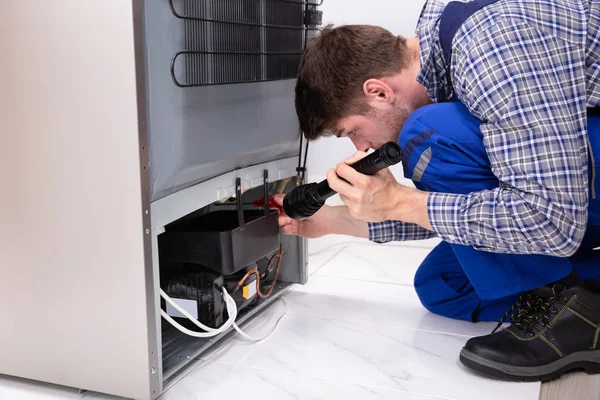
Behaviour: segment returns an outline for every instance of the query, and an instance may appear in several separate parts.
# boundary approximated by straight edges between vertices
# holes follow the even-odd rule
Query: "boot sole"
[[[463,348],[460,354],[460,361],[466,367],[480,374],[490,378],[512,381],[527,382],[541,381],[544,382],[560,378],[563,375],[568,372],[577,370],[586,372],[590,374],[600,373],[600,350],[580,352],[570,354],[552,363],[540,366],[532,367],[514,366],[487,360]]]

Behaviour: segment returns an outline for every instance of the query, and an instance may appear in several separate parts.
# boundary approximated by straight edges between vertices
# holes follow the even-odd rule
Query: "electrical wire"
[[[260,279],[262,280],[269,276],[272,270],[272,262],[277,256],[278,255],[273,255],[267,262],[267,264],[265,268],[265,272],[262,274],[261,275]]]
[[[282,296],[278,299],[284,304],[284,309],[283,313],[279,316],[271,330],[267,334],[261,338],[257,338],[250,335],[242,331],[239,326],[235,322],[233,325],[234,329],[238,332],[241,337],[247,341],[254,342],[260,342],[268,338],[276,329],[282,319],[287,313],[288,309],[287,304]]]
[[[200,322],[194,317],[181,307],[173,300],[161,289],[161,295],[165,300],[167,302],[183,315],[190,320],[199,328],[204,330],[208,332],[218,332],[223,331],[229,328],[235,322],[235,318],[232,318],[231,315],[236,314],[237,316],[237,307],[233,298],[229,294],[223,286],[223,295],[226,302],[226,306],[229,318],[222,327],[218,328],[213,328],[205,325]],[[223,328],[224,325],[227,328]]]
[[[309,142],[308,140],[306,141],[304,157],[304,161],[302,169],[302,175],[301,182],[304,182],[306,170],[307,162],[307,158],[309,146]]]
[[[265,271],[261,276],[261,279],[265,279],[270,273],[272,271],[271,266],[272,262],[274,258],[278,257],[278,253],[269,259],[266,266]],[[281,257],[285,257],[289,251],[289,250],[291,246],[292,237],[291,236],[288,240],[288,245],[287,243],[286,249],[283,253]]]
[[[284,311],[278,318],[271,330],[264,337],[257,338],[246,333],[235,323],[238,311],[235,301],[224,288],[223,293],[227,304],[228,314],[230,311],[230,317],[224,325],[217,329],[205,326],[198,321],[183,309],[176,304],[168,295],[161,290],[161,296],[197,326],[202,329],[209,331],[207,332],[199,332],[193,331],[181,325],[177,322],[163,310],[161,310],[161,316],[177,329],[181,332],[192,337],[203,338],[213,337],[220,334],[233,327],[244,340],[252,342],[260,342],[266,339],[275,331],[281,320],[287,313],[288,309],[287,304],[284,299],[280,297],[280,299],[284,305]]]
[[[163,299],[172,306],[195,325],[206,332],[199,332],[193,331],[181,325],[177,322],[163,310],[161,310],[161,316],[173,326],[181,332],[192,337],[203,338],[213,337],[225,332],[232,327],[239,333],[241,337],[248,341],[255,342],[259,342],[265,339],[273,333],[280,321],[287,312],[287,305],[281,297],[285,307],[285,311],[276,322],[274,327],[267,335],[262,338],[256,338],[243,332],[235,322],[238,312],[237,306],[234,299],[223,286],[222,290],[229,318],[220,328],[213,328],[205,325],[200,322],[168,296],[164,290],[160,289],[160,294]],[[257,279],[256,282],[257,294],[264,299],[271,295],[275,287],[283,256],[289,249],[290,244],[288,244],[288,248],[284,254],[282,242],[280,248],[279,253],[271,257],[268,266],[271,264],[274,258],[278,258],[274,279],[270,284],[267,294],[262,293],[260,286],[260,275],[257,269],[250,270],[238,283],[232,292],[236,292],[240,288],[250,275],[255,274]]]
[[[224,287],[223,289],[223,294],[226,304],[229,318],[220,328],[211,328],[201,323],[182,308],[175,302],[161,289],[161,295],[164,299],[199,328],[204,330],[207,332],[197,332],[188,329],[177,322],[163,310],[161,308],[161,316],[182,333],[195,337],[200,338],[214,337],[226,331],[233,326],[237,317],[237,306],[234,299],[228,293]]]
[[[297,177],[297,183],[300,184],[304,182],[306,170],[307,163],[307,159],[309,144],[309,139],[306,140],[306,144],[304,148],[304,161],[302,156],[303,148],[303,143],[304,135],[303,131],[300,131],[300,141],[298,158]]]
[[[300,181],[296,183],[304,183],[307,161],[307,156],[309,144],[309,139],[306,140],[306,144],[304,156],[304,162],[302,166],[302,149],[304,133],[301,129],[300,131],[300,140],[299,159],[297,171],[298,172],[297,179]],[[308,45],[308,27],[304,24],[304,47],[303,52],[305,51]],[[307,0],[304,3],[304,11],[305,15],[308,13],[310,4]]]
[[[297,179],[300,180],[301,178],[302,159],[302,155],[303,145],[304,134],[302,130],[299,131],[300,135],[300,139],[298,159],[297,174]]]
[[[257,293],[260,298],[265,299],[269,297],[274,289],[278,276],[280,269],[281,263],[283,256],[283,246],[280,242],[280,249],[279,253],[275,256],[278,260],[273,281],[270,284],[269,289],[267,293],[263,293],[260,287],[260,281],[261,277],[259,271],[255,268],[250,270],[246,274],[238,283],[233,290],[234,293],[242,286],[249,277],[254,274],[256,277],[256,283]]]
[[[288,253],[291,246],[292,239],[291,235],[289,239],[288,238],[288,243],[287,247],[282,256],[283,257]]]

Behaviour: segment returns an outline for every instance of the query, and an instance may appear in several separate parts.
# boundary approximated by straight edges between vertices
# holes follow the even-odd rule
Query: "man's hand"
[[[307,238],[317,238],[329,234],[328,228],[331,212],[330,207],[324,206],[316,213],[311,217],[301,221],[295,220],[288,216],[283,209],[283,200],[286,195],[280,194],[274,196],[274,200],[281,208],[281,212],[279,216],[279,225],[284,234],[301,236]]]
[[[283,233],[289,235],[295,235],[307,238],[316,238],[330,234],[340,234],[364,238],[368,238],[369,233],[367,222],[356,220],[350,216],[345,206],[339,207],[333,207],[324,205],[319,211],[309,218],[299,221],[293,219],[287,215],[283,209],[283,204],[284,194],[279,194],[274,196],[274,201],[282,208],[279,217],[279,224]]]
[[[338,164],[336,168],[328,171],[327,178],[330,187],[338,193],[348,208],[351,216],[357,219],[370,222],[378,222],[386,220],[396,220],[418,224],[432,231],[427,212],[427,201],[428,193],[404,186],[397,182],[390,170],[386,168],[371,176],[363,175],[348,165],[365,157],[367,153],[360,151],[342,163]],[[344,178],[346,182],[339,178]]]

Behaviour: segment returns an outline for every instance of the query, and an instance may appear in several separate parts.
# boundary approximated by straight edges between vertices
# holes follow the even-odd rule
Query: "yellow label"
[[[242,294],[245,299],[249,299],[253,297],[257,294],[256,283],[257,282],[253,282],[248,285],[244,286],[242,290]]]

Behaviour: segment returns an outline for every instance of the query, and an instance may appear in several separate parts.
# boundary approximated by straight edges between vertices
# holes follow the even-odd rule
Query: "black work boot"
[[[592,280],[574,287],[568,288],[561,285],[547,286],[520,296],[516,304],[504,316],[492,334],[470,339],[462,350],[460,356],[462,364],[478,373],[489,377],[514,381],[545,381],[558,378],[567,371],[576,370],[584,370],[590,373],[600,372],[600,283]],[[510,316],[511,325],[506,329],[496,332],[502,324]]]

